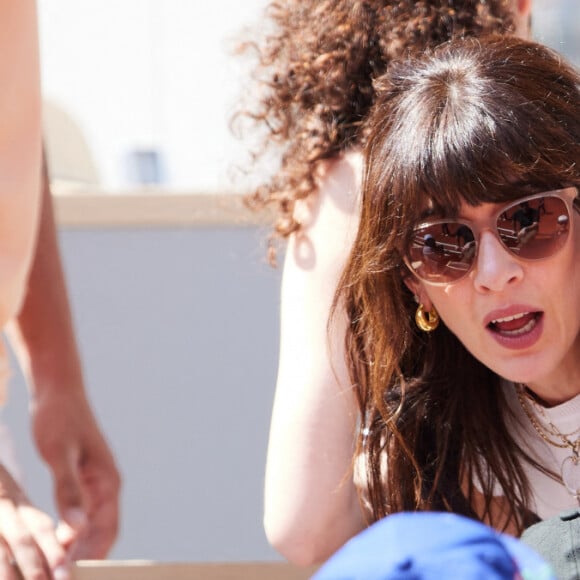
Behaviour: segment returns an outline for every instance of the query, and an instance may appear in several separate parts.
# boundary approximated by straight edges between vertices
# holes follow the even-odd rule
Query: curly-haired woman
[[[349,379],[343,340],[347,320],[340,308],[329,333],[327,325],[334,293],[359,223],[359,201],[360,151],[367,136],[367,116],[375,98],[374,79],[383,74],[392,60],[459,36],[499,33],[527,35],[528,31],[530,0],[291,0],[269,4],[263,37],[252,44],[261,56],[255,74],[259,99],[249,113],[266,132],[262,152],[266,158],[273,150],[281,161],[277,172],[248,199],[255,206],[271,205],[277,212],[272,244],[286,240],[282,294],[280,361],[267,458],[264,523],[269,541],[288,559],[299,564],[312,564],[323,560],[367,524],[354,483],[349,475],[359,415]]]

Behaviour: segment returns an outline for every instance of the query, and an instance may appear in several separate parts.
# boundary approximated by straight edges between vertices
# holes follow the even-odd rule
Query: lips
[[[507,336],[518,336],[529,332],[533,329],[541,315],[541,312],[523,312],[521,313],[492,320],[488,326],[492,331],[500,333]]]
[[[542,334],[544,313],[529,307],[519,306],[513,306],[507,309],[490,313],[486,320],[486,328],[491,335],[498,343],[504,347],[512,349],[525,349],[533,346]]]

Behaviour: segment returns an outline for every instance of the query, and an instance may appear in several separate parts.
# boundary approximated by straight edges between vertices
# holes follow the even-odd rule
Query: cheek
[[[528,276],[543,297],[556,308],[566,311],[576,310],[580,300],[580,231],[580,227],[576,227],[573,240],[554,257],[537,263],[535,268],[529,268]]]
[[[431,287],[426,289],[427,296],[441,316],[450,318],[455,316],[464,309],[464,307],[468,302],[468,293],[462,280],[456,284],[439,287]]]
[[[472,316],[470,314],[470,309],[472,293],[470,289],[469,279],[450,286],[431,288],[428,293],[429,298],[443,321],[448,328],[462,340],[464,336],[469,336],[472,330],[471,325]]]
[[[574,244],[572,248],[572,256],[570,266],[568,272],[572,273],[572,277],[573,281],[572,283],[576,285],[575,290],[578,297],[580,293],[580,228],[580,224],[576,223],[575,233],[574,240]]]

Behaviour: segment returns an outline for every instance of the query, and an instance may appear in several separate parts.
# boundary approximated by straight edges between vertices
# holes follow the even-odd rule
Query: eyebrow
[[[453,210],[449,211],[443,211],[442,209],[436,208],[431,205],[431,206],[424,209],[419,215],[419,221],[428,221],[432,219],[457,219],[458,215],[457,211]]]
[[[419,214],[419,220],[423,221],[432,218],[438,218],[441,214],[435,208],[432,199],[428,199],[426,206]]]
[[[418,216],[418,221],[428,221],[432,219],[457,219],[459,215],[459,207],[444,207],[435,205],[432,198],[428,198],[427,203]]]

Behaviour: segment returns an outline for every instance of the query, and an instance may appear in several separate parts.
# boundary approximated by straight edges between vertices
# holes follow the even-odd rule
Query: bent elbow
[[[269,522],[265,518],[264,525],[266,537],[270,545],[291,564],[301,567],[306,567],[318,565],[324,562],[339,546],[331,548],[327,545],[328,531],[315,532],[297,527],[292,529],[284,528]]]

